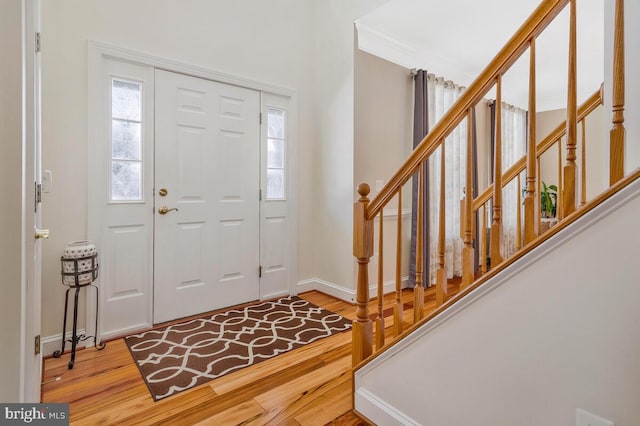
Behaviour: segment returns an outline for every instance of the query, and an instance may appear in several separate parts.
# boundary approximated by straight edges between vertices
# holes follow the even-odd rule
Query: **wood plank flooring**
[[[48,357],[44,364],[42,402],[70,402],[71,425],[335,425],[364,425],[352,412],[351,331],[329,337],[214,380],[157,402],[153,401],[123,339],[111,340],[102,352],[89,348],[77,352],[74,370],[67,370],[68,354],[58,359]],[[319,292],[309,292],[299,296],[317,305],[351,319],[355,317],[355,306]],[[433,287],[425,291],[425,314],[435,309],[435,294]],[[389,314],[395,297],[391,294],[384,297],[385,316]],[[391,342],[392,318],[387,318],[386,325],[387,342]],[[405,289],[403,296],[404,303],[412,303],[412,292]],[[406,309],[405,322],[408,327],[412,315],[412,310]],[[449,287],[451,295],[458,291],[458,283],[452,282]],[[377,312],[376,302],[371,302],[370,313]]]

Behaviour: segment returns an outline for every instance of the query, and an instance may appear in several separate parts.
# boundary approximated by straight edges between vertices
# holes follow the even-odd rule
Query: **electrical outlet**
[[[576,426],[616,426],[612,421],[605,419],[581,409],[578,408],[576,411]]]

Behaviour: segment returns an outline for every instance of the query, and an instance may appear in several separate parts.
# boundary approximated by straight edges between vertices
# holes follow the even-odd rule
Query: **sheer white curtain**
[[[517,161],[521,158],[526,155],[527,131],[527,111],[503,102],[501,110],[502,126],[502,168],[503,173]],[[503,228],[502,254],[505,259],[509,257],[516,251],[516,231],[517,211],[522,209],[522,205],[518,205],[517,199],[518,193],[525,184],[525,173],[521,174],[520,188],[518,188],[517,182],[517,178],[515,178],[503,188],[503,204],[502,208]]]
[[[460,200],[464,195],[464,191],[466,168],[466,157],[467,127],[466,119],[445,139],[445,180],[446,186],[445,193],[446,227],[445,235],[447,279],[456,276],[461,276],[462,272],[461,256],[463,244],[460,234]],[[435,272],[438,262],[438,241],[440,208],[439,204],[440,190],[440,179],[441,147],[431,156],[429,163],[430,241],[430,283],[435,283]],[[465,89],[452,82],[430,74],[428,78],[429,108],[429,124],[431,129],[459,97]]]

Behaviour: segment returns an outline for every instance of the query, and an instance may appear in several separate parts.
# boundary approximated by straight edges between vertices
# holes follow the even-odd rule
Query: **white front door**
[[[155,77],[155,145],[154,281],[153,322],[158,323],[253,300],[259,299],[259,238],[260,140],[259,128],[260,94],[256,91],[157,69]]]

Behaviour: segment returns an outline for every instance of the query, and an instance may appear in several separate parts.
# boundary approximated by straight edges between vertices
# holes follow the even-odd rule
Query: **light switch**
[[[384,185],[384,180],[376,180],[375,183],[375,188],[376,192],[380,192],[382,189]]]
[[[44,170],[42,176],[42,192],[45,193],[50,193],[52,189],[52,174],[51,170]]]
[[[616,426],[612,421],[605,419],[581,409],[578,408],[576,411],[576,426]]]

